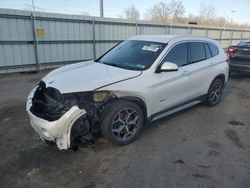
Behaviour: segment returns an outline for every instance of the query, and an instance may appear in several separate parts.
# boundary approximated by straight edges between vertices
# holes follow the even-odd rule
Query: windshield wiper
[[[100,61],[98,62],[103,64],[112,66],[124,69],[131,70],[142,71],[142,70],[137,68],[124,65],[112,63],[102,62]]]

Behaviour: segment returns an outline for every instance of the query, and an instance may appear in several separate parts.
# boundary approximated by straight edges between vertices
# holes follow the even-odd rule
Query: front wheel
[[[212,83],[210,86],[209,90],[207,94],[207,100],[206,102],[208,106],[213,106],[217,105],[220,101],[222,94],[224,86],[223,80],[219,78],[216,78]]]
[[[106,138],[111,142],[118,145],[123,145],[128,144],[135,140],[141,131],[144,123],[144,118],[143,113],[141,109],[138,105],[134,103],[129,101],[122,100],[120,101],[116,101],[111,104],[105,111],[103,115],[101,129],[102,134]]]

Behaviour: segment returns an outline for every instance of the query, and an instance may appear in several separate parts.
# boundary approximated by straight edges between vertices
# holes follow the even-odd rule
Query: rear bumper
[[[230,71],[234,71],[241,72],[250,73],[250,62],[249,65],[234,64],[229,64],[229,69]]]
[[[70,139],[71,129],[76,120],[87,113],[84,109],[81,109],[76,106],[74,106],[67,111],[61,118],[55,121],[48,121],[44,119],[38,117],[33,114],[30,110],[30,108],[32,103],[31,101],[34,93],[33,89],[28,97],[26,105],[26,109],[30,119],[31,124],[36,133],[40,136],[40,138],[44,141],[46,140],[55,142],[60,150],[65,150],[69,148],[70,148],[71,143]]]

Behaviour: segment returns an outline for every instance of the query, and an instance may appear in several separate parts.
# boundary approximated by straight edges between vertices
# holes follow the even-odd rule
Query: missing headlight
[[[93,101],[99,103],[99,102],[103,102],[107,99],[113,96],[114,95],[110,92],[106,91],[96,91],[95,93],[94,91],[93,97]]]

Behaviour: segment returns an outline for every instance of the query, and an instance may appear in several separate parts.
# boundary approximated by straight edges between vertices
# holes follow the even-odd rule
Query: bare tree
[[[210,24],[216,19],[217,15],[217,11],[215,7],[211,4],[210,5],[202,4],[200,6],[198,19],[201,24]]]
[[[158,3],[152,7],[147,11],[147,14],[145,14],[146,19],[150,20],[155,22],[166,23],[169,21],[169,16],[170,18],[171,11],[168,4],[166,2],[162,1]]]
[[[225,17],[217,17],[214,21],[214,25],[213,23],[214,26],[225,27],[229,25],[229,20]]]
[[[136,8],[136,7],[132,5],[129,7],[124,9],[123,15],[119,16],[119,17],[123,18],[125,17],[126,19],[135,21],[140,19],[140,13]]]
[[[176,19],[180,18],[184,16],[185,10],[183,3],[180,1],[178,1],[172,0],[169,5],[169,8],[171,12],[172,21],[173,23],[177,20]]]
[[[34,11],[44,12],[47,11],[43,8],[42,8],[35,6],[33,7],[33,5],[26,3],[24,8],[23,9],[23,10],[32,11],[33,11],[33,9],[34,7]]]
[[[174,21],[178,18],[184,17],[183,16],[185,12],[185,9],[181,1],[172,0],[170,3],[164,2],[166,1],[162,1],[158,3],[149,9],[147,14],[145,15],[146,19],[156,22],[164,23],[171,22],[176,22]]]
[[[196,22],[201,25],[206,25],[224,27],[233,27],[248,28],[250,27],[249,23],[242,24],[232,23],[226,18],[228,17],[221,17],[217,16],[217,12],[216,7],[211,4],[201,4],[199,10],[199,14],[197,15],[189,14],[188,16],[184,16],[185,10],[185,8],[181,0],[173,0],[169,3],[165,1],[162,1],[154,5],[153,7],[149,8],[146,14],[144,14],[144,19],[149,20],[154,22],[165,23],[187,23],[191,21]]]

